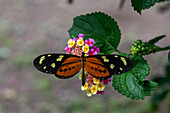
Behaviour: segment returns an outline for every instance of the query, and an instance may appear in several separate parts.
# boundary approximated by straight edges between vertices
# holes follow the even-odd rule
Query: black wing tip
[[[62,76],[55,74],[54,74],[57,78],[64,79],[68,79],[74,76],[75,75],[77,74],[75,74],[70,76]]]
[[[112,75],[110,75],[106,77],[97,77],[91,74],[89,74],[95,78],[99,79],[100,80],[104,80],[108,79],[112,77]]]

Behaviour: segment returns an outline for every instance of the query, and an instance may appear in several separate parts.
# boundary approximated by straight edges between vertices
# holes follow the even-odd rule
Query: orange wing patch
[[[79,57],[72,57],[68,58],[65,60],[64,61],[62,64],[63,65],[68,63],[77,62],[81,60]]]
[[[103,79],[105,79],[111,76],[109,72],[104,66],[103,66],[99,64],[103,64],[100,62],[96,62],[94,63],[86,61],[85,64],[85,68],[87,71],[89,73],[96,78]]]
[[[65,65],[62,65],[57,71],[55,75],[56,76],[63,79],[66,79],[71,77],[78,73],[81,69],[82,68],[82,64],[80,60],[79,62],[76,62],[67,64],[65,62],[62,64],[66,64]]]
[[[96,63],[97,64],[103,65],[105,64],[101,63],[102,62],[98,59],[94,57],[88,57],[87,59],[86,57],[86,62]]]

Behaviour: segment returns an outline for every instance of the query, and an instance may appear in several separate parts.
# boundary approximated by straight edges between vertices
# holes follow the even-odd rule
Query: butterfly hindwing
[[[56,77],[63,78],[63,79],[72,77],[74,75],[79,72],[81,68],[81,64],[80,57],[75,55],[62,54],[58,54],[50,53],[51,54],[46,54],[38,56],[34,61],[34,65],[39,71],[50,74],[55,74]]]
[[[87,58],[86,59],[85,64],[85,68],[89,74],[90,74],[96,78],[101,79],[106,79],[112,76],[111,75],[110,73],[105,66],[98,58],[94,57],[89,57]]]
[[[132,67],[132,61],[128,58],[123,56],[117,55],[92,55],[94,56],[89,56],[86,58],[85,65],[86,70],[87,68],[88,73],[89,73],[93,76],[99,79],[106,79],[112,76],[113,75],[121,74],[126,72],[130,70]]]

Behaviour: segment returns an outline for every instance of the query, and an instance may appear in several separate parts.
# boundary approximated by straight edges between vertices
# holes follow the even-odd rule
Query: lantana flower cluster
[[[79,56],[83,55],[82,54],[83,51],[85,54],[85,56],[93,55],[97,55],[99,52],[99,48],[96,46],[94,46],[95,42],[94,39],[90,38],[89,39],[84,41],[83,38],[84,40],[83,34],[79,34],[78,37],[78,38],[69,39],[67,43],[68,45],[65,49],[67,54],[71,54]],[[112,80],[110,78],[105,80],[100,80],[96,78],[95,78],[86,71],[86,70],[85,68],[84,72],[86,79],[85,85],[83,86],[81,86],[81,90],[84,91],[86,90],[87,92],[87,96],[89,96],[89,97],[96,94],[102,94],[103,96],[104,92],[105,86],[106,85]],[[80,81],[82,78],[82,74],[80,74],[79,77]]]

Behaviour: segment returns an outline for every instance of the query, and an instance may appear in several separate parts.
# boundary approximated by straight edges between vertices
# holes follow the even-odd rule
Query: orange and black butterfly
[[[53,74],[57,77],[63,79],[67,79],[74,76],[76,74],[82,69],[82,85],[84,86],[85,82],[84,67],[88,73],[94,77],[98,79],[107,79],[111,77],[112,75],[116,75],[124,73],[128,71],[132,68],[132,61],[128,58],[123,56],[117,55],[93,55],[85,57],[83,52],[81,57],[79,56],[67,54],[60,54],[51,53],[47,54],[41,55],[36,58],[35,57],[34,63],[33,61],[35,67],[40,71],[45,72],[43,73]]]

